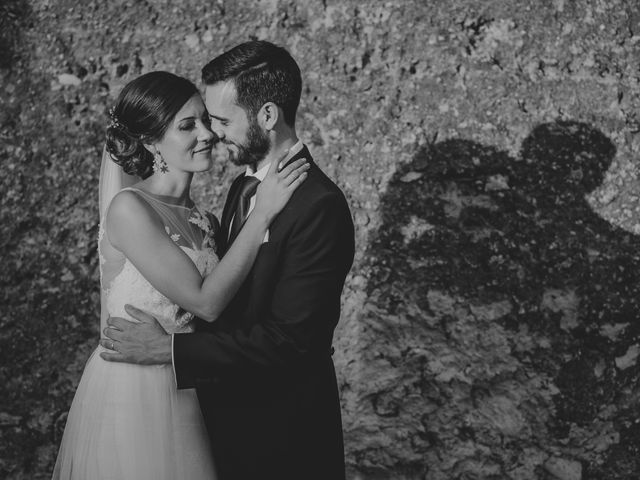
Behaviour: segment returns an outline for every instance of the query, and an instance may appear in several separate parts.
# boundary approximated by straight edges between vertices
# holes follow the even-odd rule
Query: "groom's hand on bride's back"
[[[108,361],[149,365],[171,363],[171,335],[167,334],[163,328],[154,317],[130,305],[125,305],[126,312],[141,323],[136,323],[126,319],[117,317],[110,317],[107,321],[108,326],[104,329],[103,333],[106,338],[100,339],[100,345],[108,350],[100,353],[101,358]]]

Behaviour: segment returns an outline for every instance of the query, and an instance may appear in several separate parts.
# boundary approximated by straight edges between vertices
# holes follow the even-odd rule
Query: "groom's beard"
[[[247,139],[245,143],[241,144],[228,141],[222,141],[228,145],[234,145],[237,149],[237,153],[229,150],[230,160],[237,166],[249,165],[254,168],[260,161],[264,159],[271,146],[271,143],[267,133],[260,128],[256,121],[250,123],[247,133]]]

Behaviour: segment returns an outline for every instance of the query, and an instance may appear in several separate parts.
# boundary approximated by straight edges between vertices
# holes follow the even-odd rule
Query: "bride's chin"
[[[198,167],[196,171],[198,172],[202,172],[210,170],[213,166],[213,160],[211,157],[204,161],[198,162]]]
[[[207,151],[195,152],[192,156],[192,161],[198,163],[208,163],[212,162],[213,156],[212,152],[213,151],[209,150]]]

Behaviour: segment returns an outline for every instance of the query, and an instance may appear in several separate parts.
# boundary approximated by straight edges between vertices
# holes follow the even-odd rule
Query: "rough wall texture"
[[[6,0],[0,5],[0,251],[2,257],[0,335],[0,476],[13,479],[48,478],[75,385],[97,338],[97,178],[106,110],[124,83],[142,72],[163,68],[198,80],[200,66],[221,51],[254,36],[285,45],[300,62],[305,80],[298,130],[320,164],[346,191],[357,227],[358,254],[344,294],[344,315],[336,339],[336,360],[341,382],[347,457],[351,479],[634,479],[640,476],[640,424],[637,419],[640,336],[640,234],[635,159],[640,149],[640,67],[640,8],[634,0],[438,1],[188,1]],[[236,170],[222,162],[196,180],[195,193],[200,203],[220,213],[226,185]]]

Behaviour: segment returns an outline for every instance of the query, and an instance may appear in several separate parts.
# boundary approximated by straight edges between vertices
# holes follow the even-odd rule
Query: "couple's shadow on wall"
[[[392,314],[411,292],[421,302],[420,309],[429,313],[428,290],[438,290],[477,305],[508,301],[512,306],[510,312],[499,320],[507,331],[526,328],[540,338],[548,338],[549,346],[519,359],[531,371],[552,378],[558,389],[548,432],[559,441],[567,437],[572,426],[587,427],[608,405],[622,402],[621,392],[637,386],[638,367],[621,363],[640,334],[640,238],[613,225],[596,214],[585,197],[600,186],[615,155],[615,146],[604,134],[587,124],[576,122],[556,122],[538,125],[523,142],[517,159],[506,152],[468,140],[453,139],[435,143],[417,152],[412,161],[394,175],[382,200],[382,226],[371,244],[372,276],[368,289],[387,289],[382,310]],[[619,407],[618,429],[622,431],[617,451],[640,444],[640,430]]]

